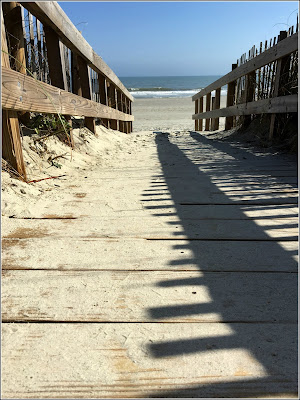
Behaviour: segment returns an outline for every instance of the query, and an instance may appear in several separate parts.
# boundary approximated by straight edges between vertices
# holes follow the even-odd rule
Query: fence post
[[[63,51],[63,46],[59,39],[58,35],[53,29],[48,26],[44,26],[45,41],[46,41],[48,60],[49,72],[49,76],[51,81],[51,85],[55,86],[61,89],[68,91],[65,63]],[[72,134],[72,128],[70,131],[70,146],[74,147],[73,135]],[[71,126],[71,118],[69,115],[65,115],[65,118]]]
[[[215,108],[215,97],[214,95],[211,99],[211,109],[214,110]],[[211,125],[210,130],[214,130],[215,118],[212,118],[211,121]]]
[[[199,112],[198,108],[198,104],[199,102],[197,98],[195,101],[195,114],[198,114]],[[199,127],[199,121],[197,118],[195,121],[195,131],[198,131]]]
[[[99,89],[100,99],[100,103],[105,105],[108,106],[108,101],[107,86],[105,76],[99,73],[98,74]],[[109,120],[105,118],[101,118],[102,123],[103,123],[106,128],[109,128]]]
[[[203,98],[202,96],[199,100],[199,113],[203,113]],[[203,130],[203,119],[199,119],[198,122],[198,130],[201,131]]]
[[[245,103],[252,102],[254,99],[255,90],[256,80],[256,72],[254,71],[246,75],[245,95]],[[251,115],[246,115],[245,117],[244,115],[244,120],[243,122],[244,126],[248,126],[250,124],[251,120]]]
[[[286,68],[288,69],[290,67],[286,67],[289,56],[286,57],[278,59],[277,63],[275,80],[274,85],[273,98],[278,96],[280,88],[280,84],[282,84],[282,79],[284,76]],[[269,140],[273,140],[272,139],[274,135],[275,124],[276,114],[271,114],[270,126],[269,133]],[[285,31],[280,31],[280,36],[279,34],[278,42],[286,38],[287,36],[287,32]]]
[[[227,98],[226,107],[229,107],[233,105],[234,104],[235,96],[235,91],[236,81],[233,81],[228,84],[227,94]],[[225,124],[225,130],[228,130],[232,128],[233,126],[233,118],[231,115],[230,117],[226,117]],[[237,68],[237,64],[232,64],[232,70],[236,69]]]
[[[113,84],[109,82],[107,82],[108,94],[108,106],[112,108],[116,108],[116,101],[115,92],[115,88]],[[117,120],[111,119],[110,122],[110,128],[114,130],[117,130]]]
[[[128,105],[129,100],[125,95],[124,97],[124,111],[127,115],[128,113],[129,108]],[[129,122],[127,121],[124,122],[125,129],[125,133],[128,134],[129,132]]]
[[[215,99],[213,109],[220,109],[220,102],[221,92],[221,88],[217,89],[216,90]],[[212,130],[218,130],[219,128],[219,118],[213,118],[212,121]]]
[[[211,93],[208,93],[206,96],[206,111],[210,111],[211,107]],[[210,123],[211,119],[209,118],[208,117],[205,121],[205,131],[209,131],[210,129]]]
[[[18,115],[16,111],[2,110],[2,156],[20,175],[25,181],[27,180],[26,173],[25,165],[23,157],[22,147]],[[1,8],[1,24],[2,28],[1,37],[1,63],[2,67],[10,68],[10,66],[6,36],[3,14]]]
[[[120,96],[120,103],[118,103],[119,105],[119,110],[122,112],[124,112],[123,98],[123,94],[120,90],[119,94]],[[119,121],[119,130],[122,132],[124,132],[124,121],[120,120]]]

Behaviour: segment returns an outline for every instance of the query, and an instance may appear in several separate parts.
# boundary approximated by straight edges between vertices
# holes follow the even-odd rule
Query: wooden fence
[[[2,3],[1,17],[2,31],[2,106],[3,128],[2,132],[3,144],[2,156],[26,181],[26,173],[23,159],[20,134],[19,117],[29,112],[53,114],[63,114],[68,121],[73,116],[84,117],[84,125],[95,133],[95,119],[107,127],[127,133],[132,132],[132,104],[133,98],[116,75],[101,58],[94,51],[56,2],[10,2]]]
[[[298,109],[298,21],[294,32],[294,26],[287,31],[281,31],[279,36],[268,43],[266,40],[263,52],[263,43],[260,43],[260,51],[253,47],[248,54],[248,60],[245,53],[232,67],[232,71],[211,84],[196,94],[191,98],[195,103],[195,113],[192,117],[195,121],[195,131],[203,131],[203,120],[205,120],[204,127],[205,131],[219,130],[219,117],[226,117],[225,124],[225,131],[237,125],[237,118],[246,126],[254,115],[261,114],[271,114],[269,136],[271,140],[274,133],[274,126],[276,114],[283,113],[295,113]],[[227,84],[227,91],[226,108],[220,108],[221,88]],[[206,102],[204,111],[204,95]],[[211,97],[214,90],[215,96]]]

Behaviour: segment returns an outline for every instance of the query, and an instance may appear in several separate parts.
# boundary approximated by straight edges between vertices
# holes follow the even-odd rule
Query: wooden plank
[[[134,271],[35,271],[2,271],[2,320],[6,322],[36,321],[137,322],[167,321],[172,322],[219,322],[234,321],[255,322],[255,321],[284,323],[297,321],[297,282],[293,273],[274,273],[267,275],[263,272],[259,273],[247,272],[214,272]],[[212,300],[217,299],[217,306]]]
[[[199,101],[197,99],[195,102],[195,114],[198,114],[199,112],[199,103],[198,105]],[[199,127],[199,120],[196,119],[195,122],[195,131],[198,131]]]
[[[94,238],[117,238],[121,237],[153,239],[182,239],[205,240],[261,240],[266,241],[273,240],[277,241],[284,240],[297,240],[298,235],[297,222],[297,217],[273,219],[233,220],[188,220],[183,223],[175,217],[167,219],[164,224],[156,219],[153,222],[153,217],[145,218],[142,226],[140,222],[140,217],[126,219],[124,224],[121,225],[119,220],[115,218],[104,218],[96,219],[87,226],[86,221],[76,220],[76,231],[71,221],[55,220],[18,220],[12,219],[7,227],[4,221],[3,226],[4,238],[15,238],[48,237],[46,238],[61,237]],[[151,204],[155,204],[154,200]],[[170,199],[166,201],[173,201]]]
[[[255,94],[256,76],[256,72],[254,71],[246,76],[246,80],[245,97],[245,101],[246,103],[253,102],[255,99]],[[248,126],[250,124],[251,120],[251,116],[245,116],[244,120],[243,122],[244,126]]]
[[[276,68],[275,79],[274,83],[274,87],[272,95],[272,97],[277,97],[279,94],[279,87],[283,72],[282,69],[282,63],[287,61],[286,60],[286,59],[281,58],[277,60]],[[269,134],[269,140],[272,140],[274,134],[275,122],[276,115],[275,113],[271,115],[270,125]],[[285,31],[280,31],[279,39],[277,40],[281,41],[284,40],[287,36],[287,32]]]
[[[213,109],[220,109],[221,92],[221,88],[217,89],[216,90],[215,99],[215,103]],[[219,128],[219,118],[214,118],[212,121],[212,130],[218,130]]]
[[[91,89],[91,83],[88,70],[88,66],[85,60],[80,56],[77,57],[78,72],[80,81],[81,93],[82,97],[86,99],[91,100],[92,96]],[[84,124],[91,132],[96,133],[96,130],[95,121],[93,117],[85,116]]]
[[[4,67],[2,69],[2,108],[18,111],[26,111],[46,113],[60,113],[64,115],[85,116],[91,117],[110,118],[120,119],[124,121],[135,120],[132,115],[125,114],[119,111],[76,95],[62,90],[42,82],[37,81],[30,77],[11,70]]]
[[[201,113],[203,114],[197,114],[192,116],[193,119],[206,118],[226,117],[238,115],[262,114],[277,113],[284,113],[297,112],[298,108],[298,95],[290,95],[288,96],[284,96],[273,98],[260,100],[244,104],[240,104],[217,110]]]
[[[48,26],[44,26],[44,30],[46,42],[48,59],[49,71],[50,78],[51,82],[51,85],[56,87],[62,89],[66,90],[64,77],[64,73],[62,65],[62,55],[59,37],[55,31]]]
[[[193,96],[192,99],[194,101],[212,91],[238,79],[239,78],[252,72],[258,69],[271,62],[290,54],[298,49],[298,33],[295,34],[285,39],[266,51],[250,60],[211,84],[201,91]]]
[[[18,116],[17,111],[2,110],[2,156],[20,176],[22,178],[26,181],[26,172],[25,165],[23,157],[20,130]],[[3,17],[2,8],[1,10],[1,57],[2,71],[5,67],[10,72],[10,66],[6,36],[5,27]],[[16,73],[24,77],[22,73]],[[2,78],[3,81],[3,75]]]
[[[228,83],[227,96],[226,102],[226,106],[227,108],[234,105],[236,99],[235,98],[236,81],[235,81]],[[225,121],[225,130],[229,130],[233,127],[234,123],[234,120],[232,116],[227,116],[227,117]],[[232,64],[232,70],[233,72],[236,68],[237,70],[237,64]]]
[[[73,324],[42,323],[36,324],[15,323],[2,325],[2,397],[7,398],[120,398],[185,397],[186,393],[192,393],[192,397],[218,398],[224,396],[231,398],[239,398],[243,395],[251,393],[252,397],[269,397],[271,392],[274,397],[297,397],[297,353],[295,349],[297,338],[297,324],[244,324],[186,323],[182,324],[170,323],[159,324],[155,323]]]
[[[208,93],[206,96],[206,113],[210,111],[211,103],[211,93]],[[210,118],[206,118],[205,125],[205,131],[209,131],[210,129]],[[203,114],[201,116],[203,119]]]
[[[78,30],[60,7],[57,2],[21,2],[21,4],[40,20],[44,25],[52,28],[59,36],[62,42],[75,53],[80,56],[99,73],[101,73],[117,86],[133,102],[133,98],[131,95],[116,75],[102,59],[101,57],[97,55],[87,41],[86,41]]]
[[[121,238],[109,239],[64,237],[64,252],[61,251],[61,238],[32,238],[22,239],[2,238],[2,269],[34,269],[87,271],[94,270],[130,270],[183,271],[242,271],[297,272],[298,268],[297,258],[298,248],[298,241],[286,241],[282,242],[270,241],[265,242],[257,241],[214,241],[162,240],[153,240]]]
[[[200,114],[203,113],[203,97],[202,97],[198,100],[200,100],[199,107],[199,112]],[[199,119],[198,126],[199,131],[202,131],[203,129],[203,119]]]
[[[15,2],[3,2],[2,6],[3,6],[4,19],[5,27],[9,35],[10,44],[11,48],[11,54],[13,57],[12,63],[17,71],[26,74],[26,66],[25,47],[23,27],[21,6]],[[1,65],[9,67],[9,65]]]

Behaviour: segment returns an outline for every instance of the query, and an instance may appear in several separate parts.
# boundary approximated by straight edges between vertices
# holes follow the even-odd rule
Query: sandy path
[[[80,166],[58,180],[46,181],[26,191],[27,206],[17,199],[13,206],[9,205],[10,191],[5,192],[3,226],[3,318],[3,398],[16,398],[219,397],[296,397],[297,361],[295,349],[297,336],[296,241],[295,164],[291,156],[261,155],[238,144],[210,140],[185,132],[154,135],[151,131],[113,137],[103,130],[103,140],[107,141],[106,149],[96,147],[97,138],[88,138],[95,152],[82,158],[74,154],[74,166]],[[66,161],[61,172],[68,171]],[[39,197],[34,190],[42,189]]]

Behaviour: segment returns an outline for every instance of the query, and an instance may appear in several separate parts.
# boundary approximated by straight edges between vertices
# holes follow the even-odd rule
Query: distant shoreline
[[[135,120],[133,123],[133,129],[135,132],[140,131],[167,131],[194,130],[195,124],[193,119],[192,121],[192,116],[194,113],[194,103],[191,97],[182,98],[178,97],[172,98],[141,98],[135,99],[132,105],[132,110]],[[226,95],[221,95],[221,108],[226,107]],[[220,129],[224,127],[225,118],[220,118]],[[205,97],[204,99],[204,109],[205,107]]]

